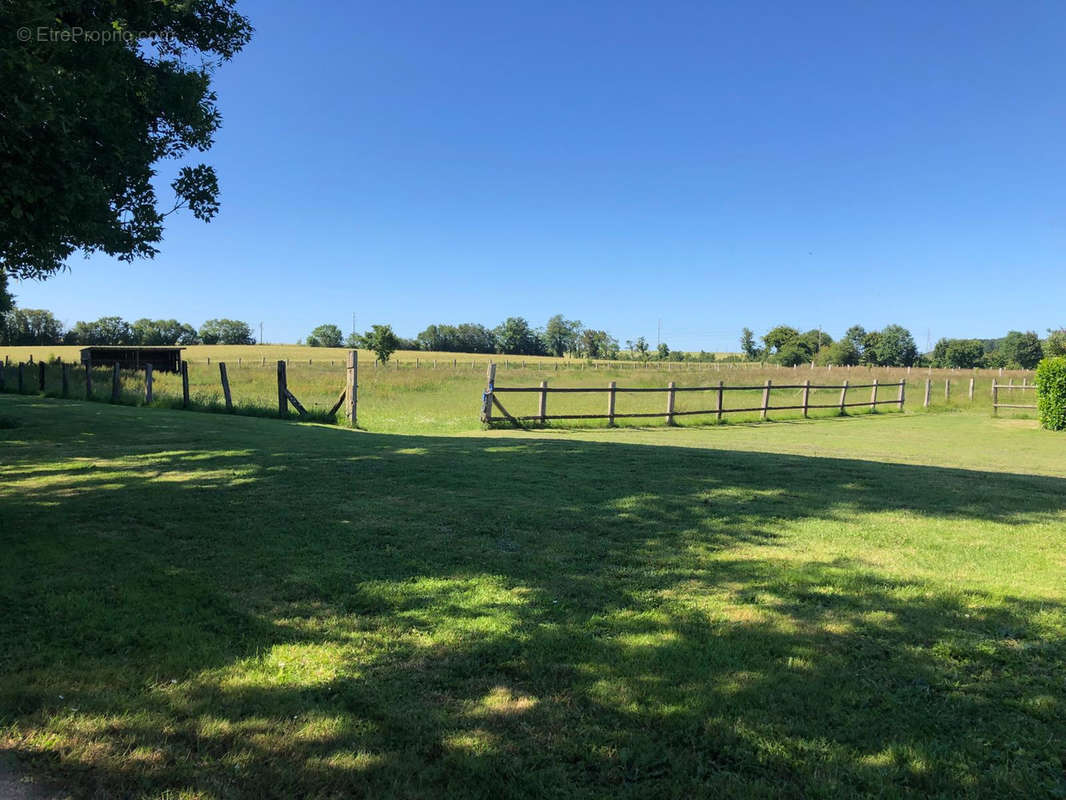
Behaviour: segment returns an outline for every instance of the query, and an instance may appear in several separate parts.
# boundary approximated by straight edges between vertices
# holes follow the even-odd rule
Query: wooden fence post
[[[878,379],[874,378],[872,383],[870,403],[870,413],[876,413],[877,409],[876,409],[878,385]]]
[[[182,408],[187,408],[190,402],[189,391],[188,362],[182,359],[180,366],[182,389]]]
[[[92,399],[93,395],[92,372],[92,362],[90,360],[85,363],[86,374],[85,379],[86,400]]]
[[[898,394],[897,407],[899,411],[903,411],[904,407],[905,397],[905,389],[906,383],[905,379],[901,379],[899,385],[899,390]]]
[[[950,394],[951,382],[950,378],[945,379],[945,387],[944,396],[946,402],[950,401]]]
[[[769,403],[771,388],[771,380],[767,379],[764,386],[760,416],[760,420],[766,420],[769,408]]]
[[[153,366],[150,362],[145,365],[145,400],[146,404],[151,404],[153,397]]]
[[[839,402],[839,414],[843,416],[846,412],[846,398],[848,387],[848,379],[843,381]]]
[[[492,422],[492,407],[496,367],[495,363],[489,362],[486,375],[487,385],[483,395],[482,412],[481,419],[483,423],[488,424]]]
[[[286,362],[280,359],[277,363],[278,410],[279,417],[284,418],[288,416],[288,398],[287,393]]]
[[[17,389],[20,394],[24,391],[24,363],[19,361],[17,372]]]
[[[357,386],[358,350],[350,350],[347,355],[346,376],[346,416],[352,428],[357,427]]]
[[[120,399],[121,386],[120,381],[120,369],[119,362],[117,361],[113,363],[112,376],[112,382],[111,403],[118,403]]]
[[[541,381],[540,386],[541,390],[539,394],[538,413],[539,422],[543,425],[546,421],[546,414],[547,388],[548,384],[547,381]]]
[[[971,377],[969,381],[969,391],[968,389],[969,400],[971,403],[974,401],[975,379],[974,377]]]
[[[44,392],[45,388],[45,382],[46,374],[45,376],[46,365],[44,360],[41,360],[38,365],[39,378],[38,383],[39,387],[39,391]]]
[[[671,380],[668,384],[667,403],[666,415],[665,419],[667,425],[674,425],[675,393],[675,382]]]
[[[223,390],[225,406],[227,412],[232,412],[232,401],[230,388],[228,380],[227,365],[220,360],[219,365],[220,377]]]
[[[69,395],[70,383],[70,363],[61,363],[61,388],[62,396],[65,397]],[[0,378],[0,384],[2,384],[2,378]]]
[[[615,424],[616,392],[616,381],[613,380],[609,382],[608,403],[608,426],[612,428]]]
[[[931,390],[931,379],[927,378],[925,384],[925,390],[923,407],[928,408],[930,404]]]
[[[6,387],[6,378],[5,374],[6,370],[6,364],[0,364],[0,392],[4,391]]]
[[[994,416],[998,415],[998,393],[999,385],[998,385],[995,377],[994,376],[992,386],[992,394],[993,414]]]
[[[805,379],[802,397],[802,413],[804,418],[808,417],[809,396],[810,390],[810,378]]]
[[[716,422],[720,424],[723,414],[723,405],[724,381],[720,380],[718,386],[716,394]]]

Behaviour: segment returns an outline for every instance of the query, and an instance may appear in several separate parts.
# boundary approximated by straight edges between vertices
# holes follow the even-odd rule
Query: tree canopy
[[[200,327],[199,336],[203,344],[247,345],[256,344],[250,327],[246,322],[222,318],[208,320]]]
[[[17,278],[45,278],[60,269],[74,251],[101,251],[126,261],[155,255],[166,215],[184,206],[197,218],[208,221],[217,213],[219,189],[214,169],[206,164],[180,165],[170,183],[175,196],[171,209],[159,209],[153,181],[158,162],[209,149],[221,119],[211,87],[211,72],[249,42],[253,27],[234,7],[234,0],[198,0],[194,2],[159,2],[155,0],[116,0],[104,4],[53,0],[0,3],[0,28],[8,37],[0,51],[0,253],[0,269]]]
[[[341,347],[343,343],[343,334],[341,330],[338,326],[331,324],[322,324],[313,329],[307,338],[307,345],[314,347]]]

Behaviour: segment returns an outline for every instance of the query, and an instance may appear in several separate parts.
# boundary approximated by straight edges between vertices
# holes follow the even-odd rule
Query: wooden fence
[[[350,351],[347,358],[346,381],[345,386],[335,404],[327,413],[327,417],[333,417],[344,403],[345,415],[352,427],[357,426],[357,379],[358,363],[356,351]],[[280,359],[277,363],[278,415],[283,418],[288,417],[290,403],[300,416],[307,416],[308,412],[288,387],[286,362]],[[36,385],[36,390],[43,393],[46,387],[46,363],[42,361],[35,363],[18,362],[16,370],[16,392],[23,393],[30,389],[31,379]],[[71,397],[72,369],[76,367],[84,371],[84,398],[94,399],[92,364],[73,364],[60,361],[54,362],[61,370],[61,397]],[[226,412],[233,413],[234,405],[229,380],[227,363],[217,361]],[[110,403],[120,403],[122,396],[122,383],[120,366],[116,361],[111,368],[111,384]],[[144,367],[144,404],[151,404],[155,398],[153,365],[147,362]],[[192,405],[190,397],[188,362],[183,360],[180,364],[182,408],[188,408]],[[0,369],[0,391],[7,390],[4,369]]]
[[[766,420],[770,411],[801,410],[805,418],[812,409],[836,409],[843,415],[847,408],[866,407],[875,412],[877,405],[893,404],[902,411],[905,400],[906,381],[881,384],[875,379],[870,384],[851,384],[846,380],[841,384],[812,384],[808,379],[800,384],[774,384],[769,379],[761,386],[727,386],[721,381],[715,386],[679,387],[672,381],[665,387],[618,387],[614,380],[605,387],[584,387],[550,388],[545,380],[537,387],[501,387],[495,385],[496,364],[489,364],[487,372],[487,386],[482,399],[481,422],[489,424],[502,418],[493,417],[493,408],[497,409],[505,420],[515,425],[525,422],[545,423],[551,420],[583,420],[606,419],[611,426],[616,419],[662,417],[667,425],[673,425],[677,416],[714,415],[719,422],[726,413],[759,412],[761,419]],[[547,396],[552,393],[562,394],[583,393],[605,393],[607,401],[606,414],[547,414]],[[616,397],[618,393],[666,393],[666,403],[664,412],[617,412]],[[537,393],[539,401],[537,415],[512,415],[503,405],[497,395],[505,393]],[[680,392],[698,392],[714,394],[714,408],[679,411],[675,408],[676,394]],[[724,394],[731,391],[762,391],[761,405],[739,408],[725,408]],[[798,404],[771,406],[771,392],[775,390],[802,390],[802,401]],[[827,404],[810,403],[811,390],[839,390],[839,401]],[[848,391],[871,389],[868,401],[848,402]],[[878,400],[878,389],[896,388],[896,398]]]
[[[999,403],[999,391],[1005,391],[1011,392],[1016,391],[1035,390],[1037,387],[1033,384],[1014,385],[1012,381],[1007,384],[1003,384],[997,383],[993,378],[992,391],[992,397],[993,415],[998,414],[998,408],[1028,409],[1035,410],[1039,407],[1034,404]]]

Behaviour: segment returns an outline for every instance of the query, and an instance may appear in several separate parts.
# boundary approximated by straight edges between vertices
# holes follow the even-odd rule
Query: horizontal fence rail
[[[13,391],[20,394],[29,392],[90,400],[109,399],[111,403],[141,404],[149,405],[158,400],[165,400],[156,389],[156,369],[150,361],[137,368],[125,368],[117,360],[109,363],[86,362],[70,363],[57,359],[50,362],[19,362],[12,366],[15,373],[15,384],[8,387],[7,378],[8,363],[0,362],[0,392]],[[355,351],[351,351],[346,359],[344,388],[328,412],[309,412],[288,387],[286,361],[277,360],[278,417],[288,418],[290,404],[300,416],[335,421],[335,416],[344,405],[344,416],[352,427],[357,427],[358,389],[358,363]],[[193,399],[190,395],[189,363],[183,360],[178,363],[177,375],[180,380],[180,408],[211,409],[212,403]],[[225,412],[249,411],[247,406],[239,408],[231,390],[228,365],[225,361],[216,361]],[[94,388],[94,373],[97,380],[108,376],[110,383],[110,394],[102,394]],[[56,369],[59,373],[61,390],[48,389],[46,378],[50,373],[54,376]],[[129,381],[142,375],[144,384],[130,391]],[[76,369],[84,383],[84,390],[75,390]],[[252,413],[258,413],[259,404],[253,404]],[[176,408],[178,397],[172,398]]]
[[[496,364],[489,364],[487,372],[487,386],[482,399],[482,423],[505,420],[516,425],[523,422],[545,422],[555,420],[585,420],[606,419],[610,425],[617,419],[650,418],[662,417],[668,425],[674,423],[674,418],[682,416],[715,416],[719,422],[724,414],[759,412],[762,420],[772,411],[801,410],[805,418],[812,409],[837,409],[842,414],[849,408],[867,407],[874,412],[879,405],[894,405],[901,411],[905,402],[906,380],[881,384],[875,379],[872,383],[852,384],[845,380],[842,384],[814,384],[810,382],[774,385],[770,379],[762,385],[727,385],[722,381],[716,385],[680,387],[671,382],[666,387],[618,387],[613,380],[607,387],[549,387],[545,380],[537,387],[503,387],[495,385]],[[547,396],[553,394],[607,394],[607,413],[575,413],[547,414]],[[666,394],[666,407],[664,412],[620,412],[615,409],[618,394],[653,393]],[[539,395],[538,413],[534,415],[513,415],[505,408],[497,395],[508,393],[535,393]],[[715,404],[713,408],[690,410],[676,410],[675,399],[678,392],[715,393]],[[762,392],[761,405],[726,409],[723,395],[731,391]],[[780,391],[802,390],[802,402],[785,405],[771,405],[771,398],[773,389]],[[833,403],[812,403],[809,396],[812,390],[840,391],[839,400]],[[849,402],[848,391],[871,390],[869,399]],[[896,389],[896,396],[890,399],[878,398],[878,389]],[[493,417],[494,407],[503,417]]]
[[[997,383],[993,378],[992,391],[992,399],[993,415],[998,414],[998,409],[1003,408],[1036,410],[1039,407],[1035,404],[999,403],[999,391],[1005,391],[1013,392],[1017,390],[1019,391],[1034,390],[1037,388],[1035,384],[1029,384],[1015,385],[1011,382],[1007,384],[1003,384]]]

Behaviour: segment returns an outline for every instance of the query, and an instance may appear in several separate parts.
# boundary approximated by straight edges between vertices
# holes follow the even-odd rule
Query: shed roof
[[[91,345],[81,349],[82,354],[88,350],[149,350],[180,351],[186,349],[184,346],[170,346],[126,345]]]

